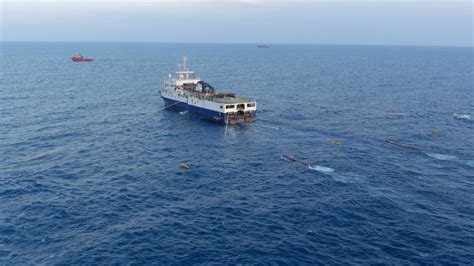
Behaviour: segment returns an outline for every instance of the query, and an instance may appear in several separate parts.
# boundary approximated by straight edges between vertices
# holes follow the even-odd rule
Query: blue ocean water
[[[1,43],[0,108],[0,264],[195,264],[243,264],[266,263],[297,264],[473,264],[474,260],[474,123],[469,117],[474,115],[473,48],[447,47],[276,45],[269,49],[258,49],[254,45],[107,43]],[[218,89],[254,97],[258,103],[257,123],[246,126],[225,127],[185,114],[161,110],[163,103],[159,96],[164,76],[175,71],[181,55],[187,55],[191,68]],[[78,52],[94,58],[92,63],[74,63],[68,58]],[[280,158],[284,155],[290,155],[315,165],[314,170]],[[405,149],[383,144],[386,139],[418,146],[418,150]],[[180,169],[180,162],[188,162],[191,170]]]

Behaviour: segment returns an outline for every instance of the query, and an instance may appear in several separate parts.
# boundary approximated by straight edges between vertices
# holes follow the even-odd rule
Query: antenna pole
[[[182,61],[183,71],[187,71],[186,66],[187,59],[186,56],[183,56]],[[186,79],[189,79],[189,73],[186,73]]]

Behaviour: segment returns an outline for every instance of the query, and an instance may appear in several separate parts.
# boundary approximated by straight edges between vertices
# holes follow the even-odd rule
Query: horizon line
[[[94,41],[89,40],[87,41],[78,41],[56,40],[0,40],[0,43],[123,43],[162,44],[203,44],[238,45],[259,45],[263,44],[268,45],[313,45],[317,46],[318,45],[322,46],[326,45],[337,46],[396,46],[419,47],[449,47],[470,48],[474,48],[474,44],[469,45],[447,44],[396,44],[374,43],[305,43],[277,42],[273,43],[269,42],[197,42],[155,41],[104,41],[100,40]]]

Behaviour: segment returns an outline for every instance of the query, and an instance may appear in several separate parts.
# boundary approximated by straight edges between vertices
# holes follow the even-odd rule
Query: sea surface
[[[342,264],[445,264],[472,265],[474,261],[474,96],[473,48],[453,47],[274,45],[270,48],[258,48],[254,45],[125,43],[2,43],[0,53],[0,265],[77,264]],[[174,72],[183,54],[187,56],[190,68],[218,90],[250,96],[258,102],[257,122],[250,125],[225,127],[194,116],[165,110],[159,92],[167,75]],[[73,63],[69,57],[79,52],[96,60],[89,63]],[[282,159],[287,154],[311,164],[310,169],[303,164]],[[417,147],[413,149],[385,144],[385,139]],[[182,162],[189,163],[189,171],[179,167]]]

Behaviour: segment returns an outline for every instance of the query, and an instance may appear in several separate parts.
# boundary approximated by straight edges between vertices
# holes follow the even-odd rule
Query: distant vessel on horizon
[[[71,57],[72,61],[77,62],[89,62],[94,60],[91,58],[87,58],[81,55],[82,54],[78,54]]]
[[[256,47],[261,48],[271,48],[271,45],[267,44],[260,44]]]
[[[179,69],[174,77],[170,74],[164,81],[164,88],[160,93],[165,102],[166,108],[172,109],[184,113],[188,112],[193,113],[214,121],[224,124],[241,124],[253,122],[256,118],[256,102],[246,97],[237,96],[233,93],[217,93],[213,87],[199,78],[195,76],[194,72],[186,68],[186,57],[183,57],[182,64],[179,65]]]

